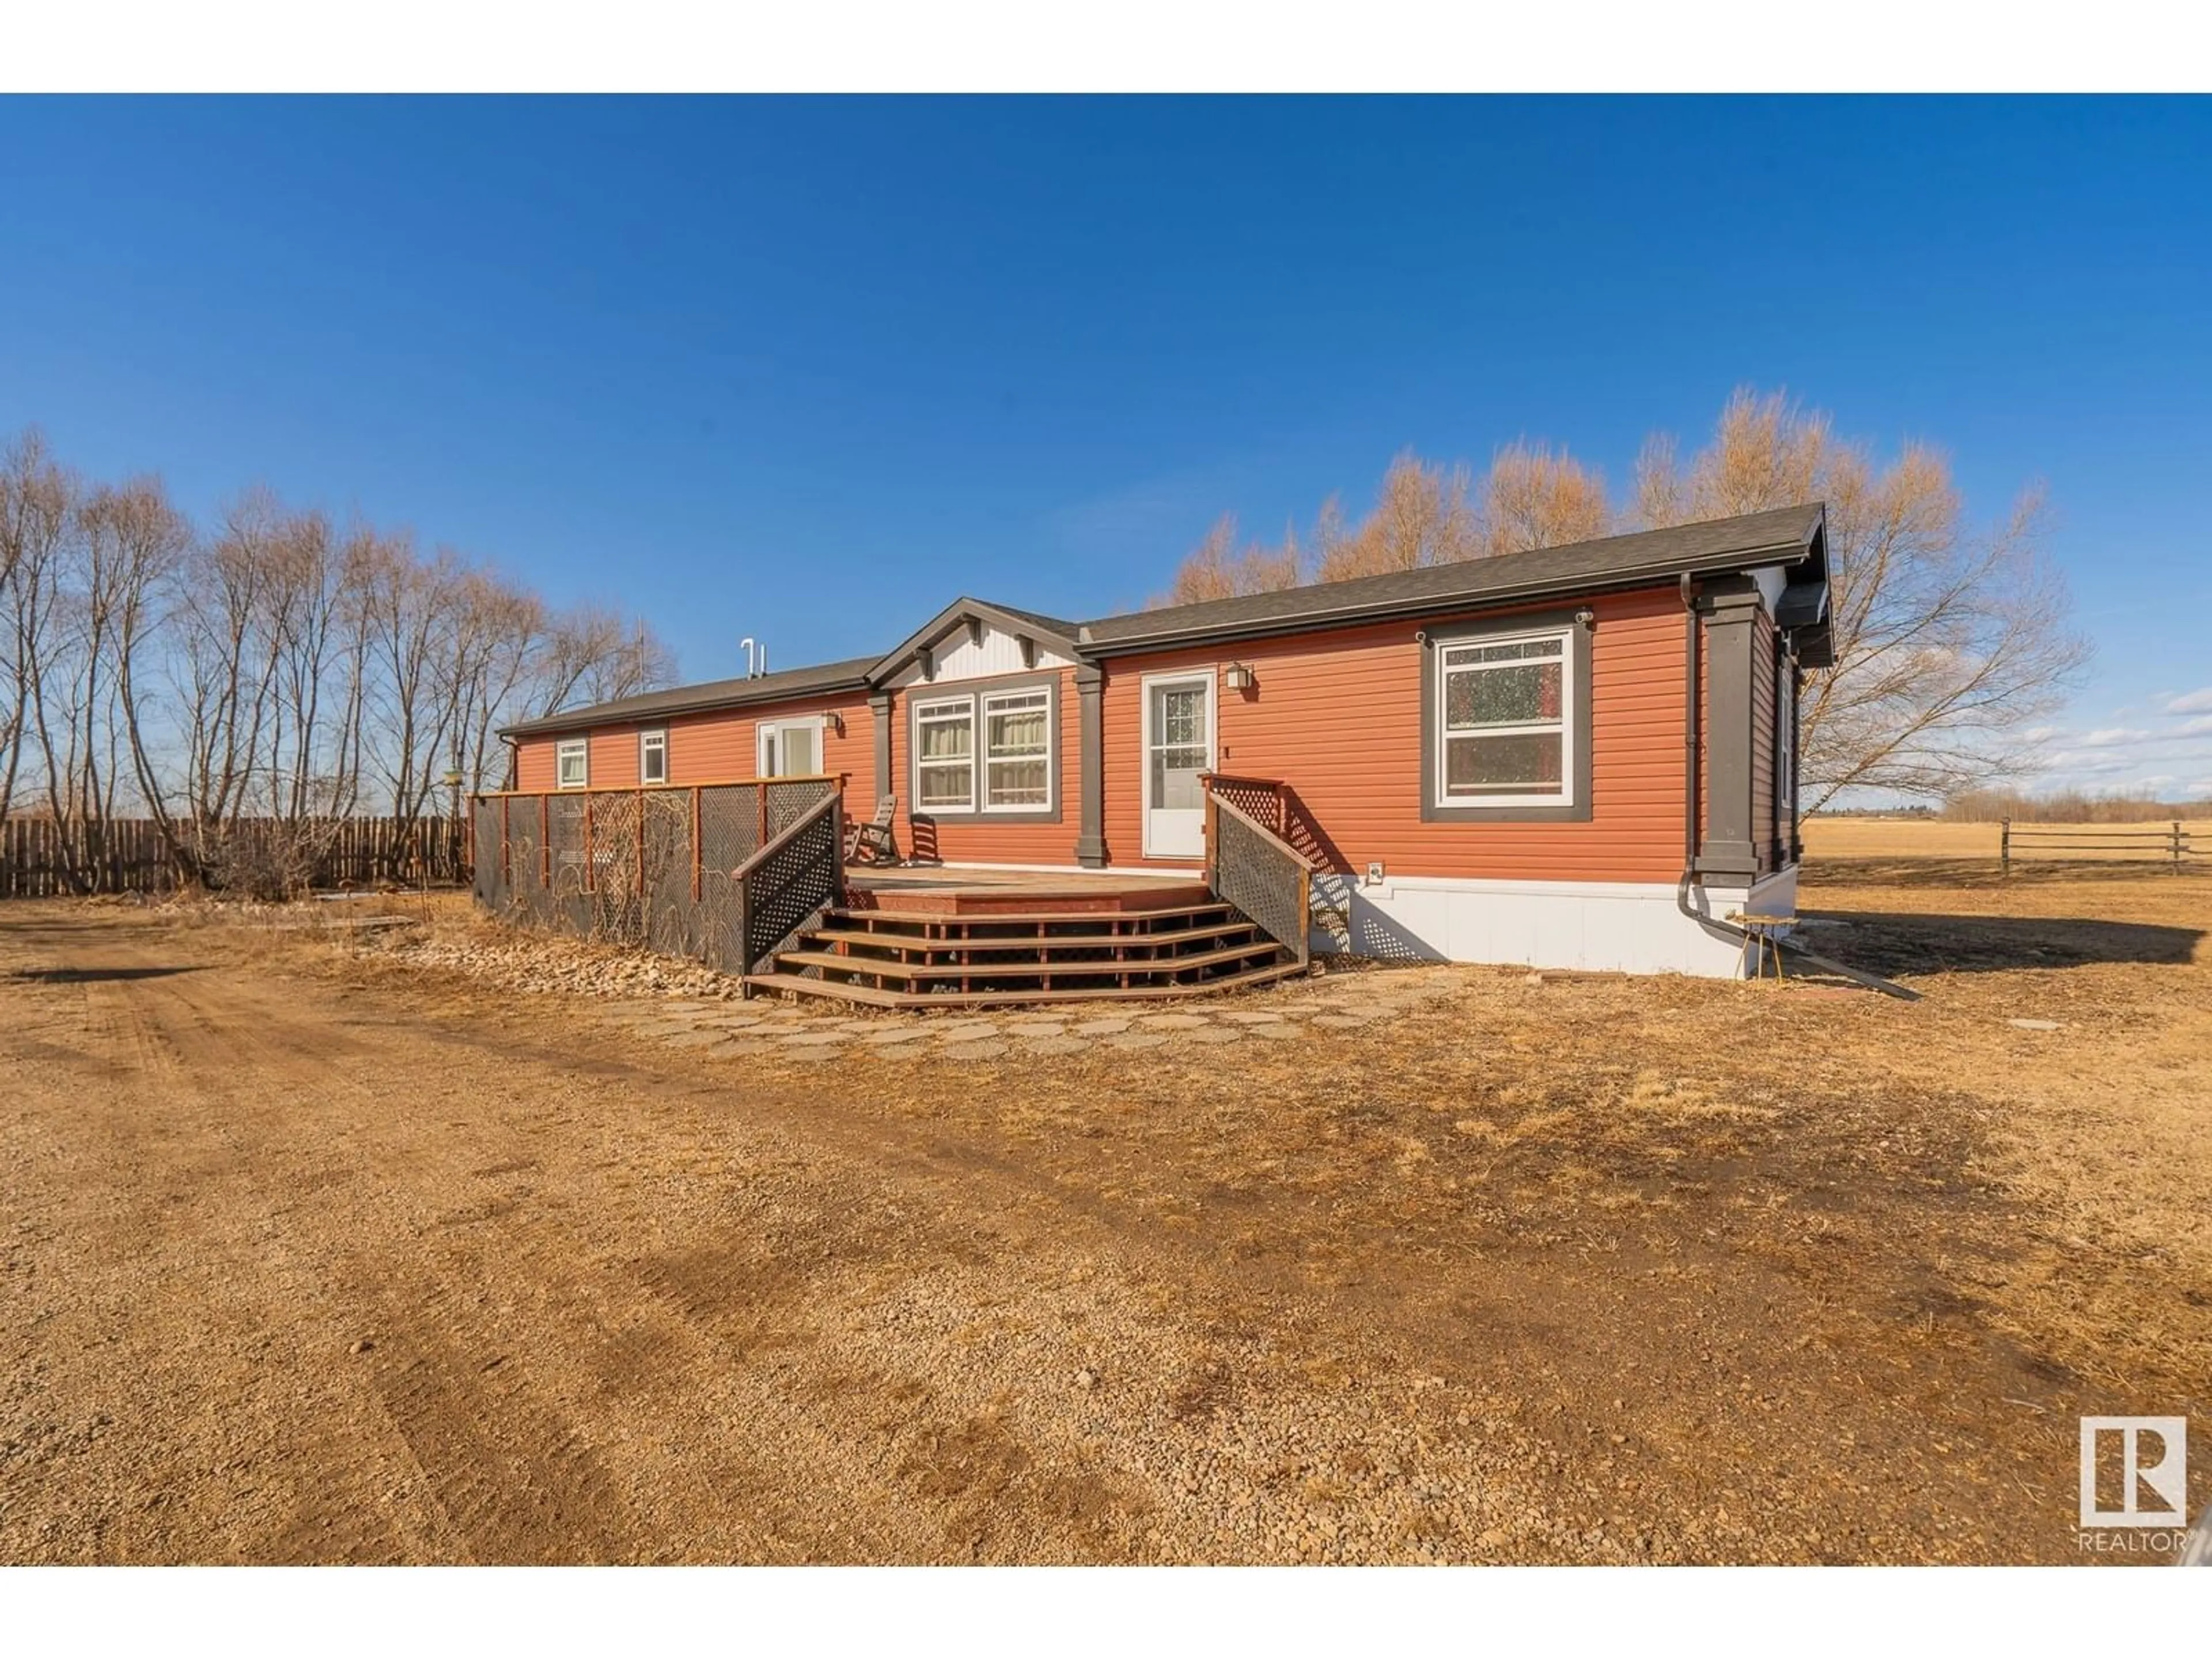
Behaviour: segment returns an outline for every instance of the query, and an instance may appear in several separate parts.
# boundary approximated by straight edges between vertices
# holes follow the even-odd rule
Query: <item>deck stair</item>
[[[890,892],[849,896],[874,901],[836,908],[776,955],[771,970],[748,977],[753,988],[890,1008],[977,1007],[1089,1000],[1181,998],[1262,984],[1304,971],[1302,963],[1247,917],[1199,885],[1143,897],[1125,908],[1038,895],[1006,895],[997,903],[964,906],[917,903]]]

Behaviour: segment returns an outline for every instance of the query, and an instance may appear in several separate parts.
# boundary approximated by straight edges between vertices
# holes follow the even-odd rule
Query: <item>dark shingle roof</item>
[[[682,713],[759,703],[860,687],[876,658],[867,657],[803,667],[763,675],[678,687],[555,713],[503,728],[501,736],[530,736]]]
[[[1184,642],[1243,638],[1396,616],[1412,616],[1482,604],[1583,593],[1637,583],[1771,564],[1797,564],[1812,556],[1823,526],[1823,507],[1810,504],[1487,558],[1115,616],[1080,624],[990,602],[960,599],[893,653],[672,689],[550,714],[503,729],[502,736],[529,736],[854,689],[964,606],[1030,624],[1042,634],[1071,641],[1086,655],[1103,657]]]
[[[1822,507],[1814,504],[1437,566],[1120,615],[1085,624],[1078,640],[1086,652],[1105,654],[1188,640],[1237,637],[1450,608],[1469,602],[1493,602],[1582,592],[1689,572],[1740,568],[1751,564],[1796,562],[1808,554],[1822,522]]]

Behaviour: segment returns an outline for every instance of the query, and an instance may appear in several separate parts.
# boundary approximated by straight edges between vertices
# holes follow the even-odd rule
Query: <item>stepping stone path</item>
[[[1071,1057],[1115,1049],[1142,1053],[1176,1046],[1218,1047],[1252,1038],[1278,1042],[1316,1042],[1437,1006],[1440,996],[1466,994],[1467,981],[1446,970],[1336,975],[1299,987],[1299,995],[1274,1001],[1261,992],[1225,1000],[1237,1006],[1217,1006],[1202,1000],[1166,1008],[1012,1010],[996,1017],[919,1017],[892,1012],[867,1016],[814,1002],[625,999],[600,1005],[611,1022],[635,1036],[659,1040],[715,1063],[760,1056],[808,1066],[839,1061],[864,1066],[874,1059],[977,1060]],[[2028,1030],[2057,1029],[2054,1023],[2020,1019],[2010,1024]]]
[[[954,1043],[943,1048],[939,1052],[950,1058],[966,1060],[978,1060],[995,1058],[1007,1053],[1006,1044],[999,1042],[985,1040]]]
[[[707,1048],[734,1041],[731,1034],[722,1030],[708,1028],[694,1030],[666,1036],[663,1040],[680,1048]]]

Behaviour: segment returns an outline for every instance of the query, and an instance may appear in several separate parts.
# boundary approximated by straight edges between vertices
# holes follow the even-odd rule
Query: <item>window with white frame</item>
[[[984,811],[1047,808],[1051,799],[1050,691],[1044,687],[986,695],[983,699],[986,771]]]
[[[916,810],[973,810],[975,801],[975,702],[971,696],[920,702],[915,706],[915,803]]]
[[[665,785],[668,781],[668,740],[665,730],[647,730],[640,733],[639,775],[642,785]]]
[[[588,786],[588,741],[584,738],[559,740],[556,749],[556,782],[559,788],[581,788]]]
[[[1437,805],[1444,806],[1565,805],[1572,804],[1574,713],[1569,674],[1570,629],[1441,645],[1437,679]]]

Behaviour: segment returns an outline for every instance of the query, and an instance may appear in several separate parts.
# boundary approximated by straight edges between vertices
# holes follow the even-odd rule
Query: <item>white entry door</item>
[[[818,716],[762,724],[758,729],[758,775],[764,778],[817,775],[822,772],[822,732],[824,721]]]
[[[1143,853],[1149,857],[1194,858],[1204,856],[1204,794],[1200,777],[1213,766],[1213,677],[1208,671],[1196,674],[1145,678],[1145,752]]]

